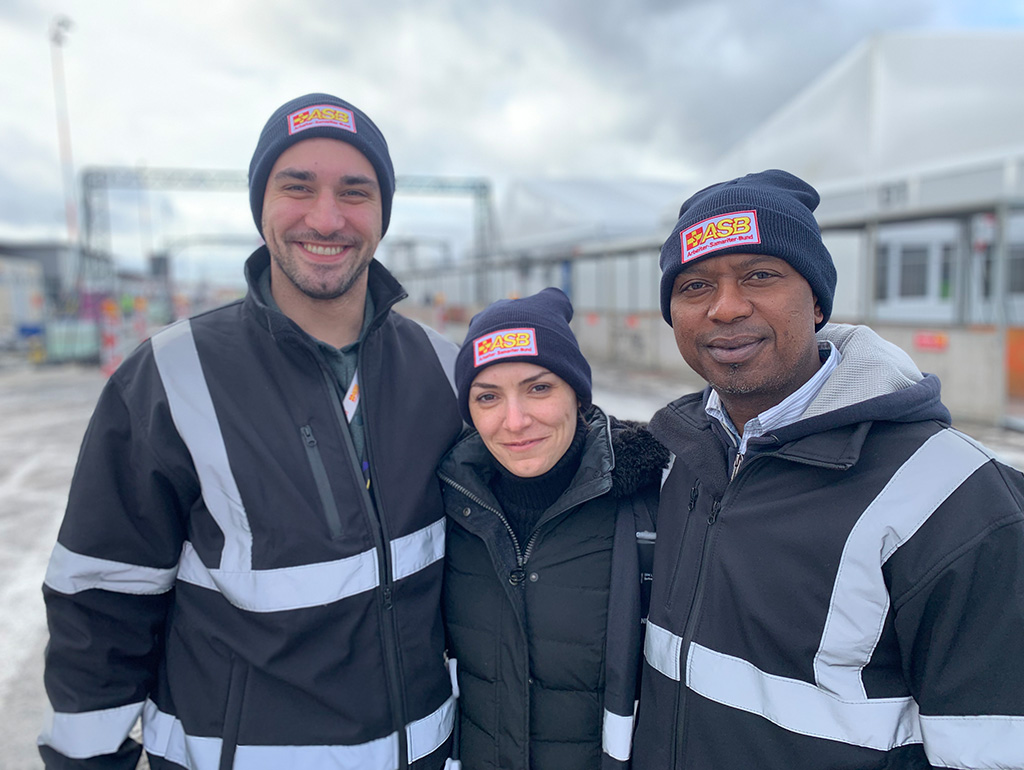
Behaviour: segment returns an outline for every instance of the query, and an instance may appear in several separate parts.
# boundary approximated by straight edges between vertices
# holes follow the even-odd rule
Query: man
[[[677,225],[661,251],[661,308],[686,362],[709,382],[709,389],[681,398],[656,414],[650,429],[675,455],[662,492],[634,767],[646,770],[716,769],[1024,768],[1024,477],[951,428],[935,376],[921,374],[906,355],[863,327],[827,325],[837,275],[812,213],[820,198],[812,187],[784,171],[766,171],[707,188],[683,203]]]
[[[141,749],[127,734],[141,714],[143,744],[152,768],[441,768],[447,755],[453,714],[439,609],[444,534],[443,509],[433,467],[462,428],[450,375],[457,348],[390,309],[406,294],[373,256],[390,217],[395,178],[385,139],[364,113],[333,95],[309,94],[282,105],[265,125],[249,167],[250,204],[265,243],[246,262],[246,299],[171,326],[140,347],[116,372],[104,390],[86,435],[44,587],[50,630],[45,679],[53,713],[39,740],[46,767],[135,768]]]

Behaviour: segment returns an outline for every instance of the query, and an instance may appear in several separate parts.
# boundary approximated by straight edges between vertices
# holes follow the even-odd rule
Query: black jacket
[[[598,408],[592,408],[579,471],[563,494],[541,517],[528,542],[519,544],[488,484],[494,463],[478,434],[471,433],[452,449],[439,468],[449,522],[445,594],[445,608],[450,654],[458,660],[461,758],[467,770],[580,769],[628,766],[641,638],[641,584],[638,563],[638,530],[648,533],[643,543],[652,543],[658,484],[668,454],[643,427],[610,422]]]
[[[435,465],[461,429],[456,400],[439,356],[454,358],[455,347],[389,309],[405,295],[396,281],[375,261],[368,282],[377,312],[360,345],[359,376],[371,484],[369,491],[354,452],[335,379],[310,337],[259,299],[254,283],[270,259],[264,246],[246,264],[251,289],[245,299],[172,326],[138,348],[113,375],[102,394],[82,446],[66,514],[44,585],[50,632],[44,680],[55,715],[41,735],[41,752],[49,767],[134,767],[138,749],[125,735],[141,712],[145,748],[152,768],[323,767],[336,762],[383,769],[420,759],[416,767],[441,767],[452,722],[453,704],[444,663],[440,603],[445,523]]]
[[[1024,477],[950,427],[935,376],[922,376],[905,355],[863,327],[829,325],[818,336],[835,342],[843,358],[801,420],[750,442],[749,452],[730,481],[736,446],[704,411],[707,393],[684,396],[655,415],[650,429],[676,456],[663,488],[634,765],[645,770],[700,770],[718,768],[857,770],[940,767],[1003,768],[1024,766]]]

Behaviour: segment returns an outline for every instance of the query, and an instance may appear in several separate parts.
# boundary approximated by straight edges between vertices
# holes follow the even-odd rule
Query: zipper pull
[[[744,454],[737,453],[736,457],[734,461],[732,470],[730,478],[730,482],[735,479],[741,464],[744,458]]]
[[[720,509],[720,502],[716,500],[713,505],[707,519],[708,524],[712,525],[716,522]]]
[[[392,609],[392,591],[391,587],[385,586],[383,589],[383,604],[385,609],[388,610]]]
[[[300,427],[300,431],[304,441],[308,447],[313,447],[317,445],[317,442],[313,434],[310,426],[305,425]]]
[[[692,511],[696,504],[698,497],[698,484],[695,482],[692,488],[691,487],[688,507],[688,511]]]

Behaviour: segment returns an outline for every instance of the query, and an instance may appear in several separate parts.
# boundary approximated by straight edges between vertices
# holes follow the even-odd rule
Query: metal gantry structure
[[[111,249],[109,190],[231,191],[244,191],[248,185],[247,173],[237,170],[197,169],[109,166],[85,168],[81,173],[83,224],[82,250],[85,254],[110,257]],[[402,194],[445,196],[468,196],[474,201],[474,257],[481,258],[495,250],[497,242],[491,183],[485,178],[406,175],[396,177],[396,192]]]

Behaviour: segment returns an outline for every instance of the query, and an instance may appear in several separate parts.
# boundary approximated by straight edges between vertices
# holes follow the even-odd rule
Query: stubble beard
[[[283,249],[275,248],[271,250],[271,256],[284,276],[303,294],[311,299],[323,301],[334,300],[346,294],[360,279],[367,270],[373,254],[367,252],[367,246],[363,241],[352,242],[353,250],[350,256],[351,263],[338,275],[338,265],[300,265],[299,260],[290,254],[288,244]],[[312,242],[316,239],[306,239]]]

